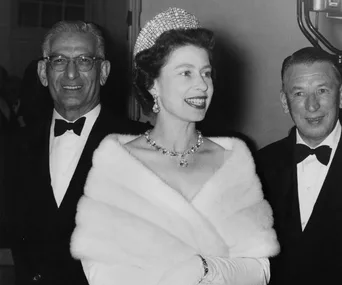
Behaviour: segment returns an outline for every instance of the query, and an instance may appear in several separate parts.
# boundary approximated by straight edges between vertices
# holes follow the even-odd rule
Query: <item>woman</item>
[[[255,173],[253,160],[245,144],[236,138],[204,138],[196,128],[196,123],[204,118],[213,94],[212,71],[211,61],[213,46],[213,33],[201,27],[197,19],[182,9],[170,8],[147,23],[138,36],[134,51],[135,73],[135,84],[142,102],[154,104],[152,108],[156,115],[155,127],[141,136],[111,135],[104,139],[94,156],[92,169],[89,175],[84,196],[78,205],[77,226],[72,239],[71,249],[74,256],[81,259],[90,285],[129,285],[144,284],[148,285],[240,284],[266,284],[270,274],[268,257],[277,254],[278,244],[272,226],[272,211],[263,197],[260,183]]]

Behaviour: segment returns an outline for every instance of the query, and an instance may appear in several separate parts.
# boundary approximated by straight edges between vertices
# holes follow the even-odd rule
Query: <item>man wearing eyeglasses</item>
[[[98,28],[94,25],[81,22],[58,22],[46,35],[42,46],[43,57],[38,64],[38,74],[42,84],[48,88],[54,103],[54,108],[50,116],[28,130],[18,154],[19,160],[15,176],[11,184],[14,198],[12,232],[12,248],[16,273],[16,285],[40,284],[49,285],[84,285],[88,284],[83,272],[81,263],[71,257],[69,247],[71,234],[75,226],[75,217],[77,203],[82,194],[88,172],[91,167],[93,152],[108,133],[142,133],[148,126],[135,122],[115,119],[105,106],[100,104],[100,86],[104,85],[110,72],[110,62],[105,59],[104,41]]]

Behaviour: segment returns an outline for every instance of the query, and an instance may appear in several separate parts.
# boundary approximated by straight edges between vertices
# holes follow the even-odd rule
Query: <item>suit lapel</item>
[[[82,153],[63,200],[59,209],[65,211],[62,209],[76,207],[77,202],[82,195],[84,186],[88,175],[88,173],[92,166],[92,159],[94,151],[95,151],[104,137],[111,133],[126,133],[130,132],[133,134],[139,133],[140,134],[146,131],[147,126],[135,123],[124,119],[116,118],[112,115],[110,110],[102,106],[100,113],[90,133]]]
[[[50,133],[51,117],[49,117],[47,121],[35,136],[39,139],[34,142],[29,149],[30,153],[31,168],[34,172],[39,174],[39,178],[36,183],[38,183],[37,191],[32,191],[32,195],[36,195],[36,201],[40,201],[48,205],[47,207],[51,209],[57,209],[57,204],[56,204],[51,183],[50,171],[49,160],[49,149]]]
[[[299,205],[297,175],[297,164],[294,156],[294,152],[296,141],[296,129],[293,127],[289,135],[277,150],[282,152],[273,154],[279,156],[279,163],[276,164],[276,176],[273,181],[274,187],[280,187],[279,191],[275,192],[276,197],[274,199],[278,202],[273,203],[274,211],[275,226],[280,244],[283,249],[283,254],[279,255],[280,260],[285,260],[290,259],[294,268],[298,268],[302,267],[301,261],[302,254],[301,248],[306,245],[303,242],[303,233],[301,225],[300,209]],[[276,262],[272,265],[275,266]]]
[[[322,187],[321,191],[323,198],[325,195],[336,194],[336,187],[337,183],[336,182],[340,176],[341,175],[342,155],[342,143],[341,139],[340,139],[331,164],[328,172]]]
[[[298,195],[297,170],[297,166],[295,160],[294,153],[294,149],[296,142],[296,135],[295,128],[293,128],[290,133],[286,141],[284,151],[283,153],[284,157],[283,159],[284,163],[279,170],[279,174],[280,176],[279,181],[281,181],[281,194],[279,206],[284,208],[280,211],[286,215],[285,220],[288,221],[288,230],[290,230],[289,234],[291,234],[294,238],[302,233],[301,224],[299,202]]]
[[[49,167],[49,137],[50,133],[51,117],[48,117],[38,125],[31,126],[22,130],[22,139],[19,152],[20,154],[18,166],[20,175],[14,183],[18,183],[14,187],[18,192],[16,195],[20,196],[15,198],[16,207],[21,211],[19,223],[28,234],[37,235],[41,234],[49,224],[53,223],[58,212],[58,208],[54,196],[51,181]]]
[[[342,198],[342,191],[336,191],[336,186],[340,184],[338,182],[340,179],[341,175],[342,155],[342,143],[340,138],[336,151],[329,169],[315,204],[308,224],[305,230],[309,230],[311,228],[320,228],[319,223],[327,223],[328,216],[324,217],[323,218],[322,213],[327,213],[340,206],[340,202]]]
[[[90,133],[81,155],[78,163],[74,173],[72,177],[65,195],[60,206],[60,210],[67,208],[77,202],[82,195],[85,182],[89,171],[92,165],[92,157],[95,150],[98,146],[101,141],[108,133],[108,128],[106,118],[106,112],[102,109]]]
[[[44,148],[42,158],[42,162],[41,164],[43,168],[41,171],[43,180],[45,185],[48,185],[49,190],[45,191],[48,196],[48,200],[52,202],[49,204],[53,204],[56,209],[58,209],[58,207],[54,197],[53,189],[51,184],[50,165],[50,129],[51,121],[49,121],[49,124],[47,124],[44,134],[45,135],[45,139],[44,139],[47,143],[44,144]]]

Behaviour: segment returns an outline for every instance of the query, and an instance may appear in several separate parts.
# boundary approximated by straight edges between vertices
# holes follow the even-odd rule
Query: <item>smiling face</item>
[[[57,71],[53,70],[48,61],[40,61],[38,65],[38,73],[41,81],[44,86],[48,86],[51,95],[53,99],[55,108],[59,114],[69,120],[74,120],[90,111],[99,103],[100,97],[100,85],[104,84],[109,74],[110,69],[110,65],[108,61],[96,60],[92,69],[86,72],[82,72],[77,69],[74,61],[71,60],[64,71]],[[96,51],[96,40],[94,36],[86,33],[70,32],[62,32],[52,37],[50,41],[50,51],[49,56],[63,56],[67,58],[74,58],[82,55],[92,57],[97,55]]]
[[[187,45],[176,49],[169,55],[165,65],[161,68],[160,76],[156,79],[150,92],[153,96],[157,96],[161,111],[158,116],[172,116],[181,120],[192,122],[199,121],[203,119],[212,99],[213,89],[213,84],[211,76],[211,67],[208,54],[206,50],[192,45]]]
[[[327,62],[316,62],[312,64],[297,64],[292,66],[287,69],[284,75],[284,89],[281,93],[281,100],[285,113],[289,112],[303,140],[312,147],[314,147],[321,143],[333,130],[338,119],[339,109],[342,105],[341,101],[342,95],[341,87],[335,74],[331,64]]]

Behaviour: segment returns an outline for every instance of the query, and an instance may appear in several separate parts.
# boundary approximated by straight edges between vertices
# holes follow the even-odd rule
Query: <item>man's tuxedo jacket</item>
[[[294,149],[296,142],[296,132],[294,127],[288,137],[267,146],[257,153],[257,159],[258,171],[262,180],[266,198],[270,203],[273,209],[276,229],[281,248],[280,254],[275,258],[271,260],[271,284],[321,284],[342,284],[342,155],[342,142],[340,141],[310,218],[303,232],[302,229],[300,215],[297,182],[297,170],[294,155]]]
[[[75,218],[77,203],[83,192],[84,185],[89,171],[92,165],[92,159],[93,153],[103,138],[110,133],[124,133],[139,134],[144,132],[149,124],[145,124],[121,119],[114,118],[109,111],[103,107],[92,129],[78,163],[63,200],[59,208],[56,204],[51,183],[49,168],[49,143],[51,115],[45,122],[41,122],[39,126],[33,126],[22,135],[16,139],[21,141],[17,156],[18,164],[11,174],[11,198],[12,250],[15,264],[16,276],[16,285],[40,284],[49,285],[83,285],[88,284],[80,262],[73,259],[70,254],[70,238],[75,226]]]
[[[4,184],[5,170],[5,132],[0,129],[0,248],[5,247],[5,234],[4,236],[6,222],[5,211],[5,188]]]

